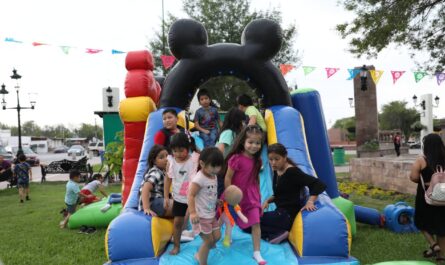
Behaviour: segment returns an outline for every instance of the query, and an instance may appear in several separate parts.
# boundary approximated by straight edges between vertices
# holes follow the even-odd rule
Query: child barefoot
[[[260,225],[261,205],[259,185],[259,172],[262,166],[261,157],[261,151],[263,132],[258,125],[250,125],[243,129],[237,138],[227,158],[228,162],[228,166],[224,182],[226,188],[231,185],[235,185],[243,191],[244,195],[240,203],[240,206],[249,221],[246,224],[237,218],[237,225],[243,229],[251,229],[254,249],[253,257],[259,265],[263,265],[267,263],[262,257],[260,251],[261,230]],[[224,239],[229,243],[231,239]]]
[[[199,165],[201,169],[194,177],[190,186],[188,197],[188,202],[191,220],[195,231],[198,231],[203,241],[195,257],[200,265],[207,265],[207,262],[209,251],[221,237],[220,228],[215,216],[217,199],[217,178],[216,176],[221,169],[224,161],[222,153],[215,147],[209,147],[202,150],[199,160]]]
[[[172,136],[170,143],[170,148],[172,151],[173,157],[168,155],[169,167],[167,172],[169,177],[165,179],[164,190],[164,207],[165,209],[169,208],[169,195],[170,187],[172,186],[173,205],[172,210],[174,218],[174,224],[173,235],[174,247],[170,252],[171,255],[176,255],[180,249],[180,239],[188,206],[187,203],[187,194],[191,177],[195,175],[197,170],[198,164],[199,154],[195,152],[189,153],[190,148],[192,148],[192,143],[188,136],[184,133],[177,133]]]

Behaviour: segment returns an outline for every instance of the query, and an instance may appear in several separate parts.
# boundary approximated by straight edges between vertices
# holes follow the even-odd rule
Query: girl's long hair
[[[261,145],[263,145],[263,132],[261,128],[257,125],[249,125],[243,129],[237,137],[234,142],[232,148],[226,158],[224,174],[226,173],[228,166],[228,162],[231,157],[236,154],[240,154],[245,151],[244,146],[245,142],[249,135],[256,134],[261,135]],[[261,153],[261,147],[258,152],[253,155],[254,163],[254,167],[252,173],[256,178],[259,183],[259,173],[262,166]]]
[[[149,167],[148,166],[147,171],[152,168],[155,164],[155,161],[157,156],[161,151],[165,150],[167,151],[166,147],[163,147],[165,146],[155,144],[155,145],[152,146],[149,152],[148,159],[147,158]]]
[[[244,112],[240,110],[236,107],[232,107],[227,113],[224,119],[223,125],[221,129],[221,133],[222,132],[226,130],[232,130],[234,134],[233,137],[234,138],[240,133],[243,127],[243,121],[245,120],[245,116]]]
[[[441,138],[438,134],[429,134],[423,138],[423,153],[426,159],[427,163],[428,166],[434,171],[435,171],[437,166],[440,165],[444,168],[445,166],[445,147],[443,142]]]
[[[287,163],[291,164],[292,166],[297,167],[297,165],[293,160],[288,157],[288,153],[285,147],[285,146],[280,143],[276,143],[269,146],[268,147],[268,154],[269,154],[273,153],[281,156],[286,158]]]

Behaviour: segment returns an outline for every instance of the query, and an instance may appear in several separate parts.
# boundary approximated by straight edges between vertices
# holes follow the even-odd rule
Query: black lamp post
[[[111,107],[109,108],[113,107],[113,97],[112,92],[113,92],[110,86],[105,90],[107,93],[107,97],[108,107]]]
[[[23,109],[34,109],[35,107],[36,101],[32,100],[30,101],[31,107],[23,107],[20,105],[19,94],[19,80],[21,79],[21,75],[17,74],[17,70],[13,68],[13,74],[11,77],[11,79],[15,80],[16,84],[15,87],[17,95],[17,106],[15,107],[6,107],[6,104],[5,95],[9,93],[6,89],[4,83],[1,87],[0,94],[2,94],[2,102],[1,102],[3,110],[10,109],[15,109],[17,110],[18,118],[18,139],[19,143],[18,147],[17,156],[20,154],[23,154],[22,144],[21,137],[21,126],[20,111]]]
[[[368,87],[367,86],[368,72],[368,68],[367,70],[366,65],[364,65],[360,68],[361,72],[360,70],[361,89],[362,91],[366,91]]]

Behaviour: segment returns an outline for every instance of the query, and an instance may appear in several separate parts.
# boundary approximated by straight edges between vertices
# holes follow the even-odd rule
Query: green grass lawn
[[[65,183],[57,182],[38,184],[32,183],[31,188],[30,201],[20,205],[16,189],[0,190],[0,259],[6,265],[43,264],[92,264],[97,265],[106,262],[104,247],[104,239],[105,229],[100,229],[93,235],[79,234],[77,230],[60,229],[58,225],[62,218],[59,212],[64,206]],[[384,229],[363,224],[358,224],[357,234],[353,240],[351,255],[357,258],[363,264],[367,264],[391,260],[422,260],[422,251],[426,248],[426,244],[420,234],[396,234]],[[381,211],[388,204],[395,202],[391,200],[382,200],[351,194],[350,199],[359,205],[375,208]],[[116,185],[106,188],[110,192],[120,192],[120,186]]]

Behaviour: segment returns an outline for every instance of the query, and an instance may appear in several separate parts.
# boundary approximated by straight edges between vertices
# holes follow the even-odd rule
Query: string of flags
[[[384,73],[384,70],[367,70],[370,74],[373,81],[377,84],[380,80]],[[279,67],[281,72],[284,76],[293,70],[297,68],[296,66],[289,64],[281,64]],[[391,70],[390,72],[394,85],[407,71],[397,71]],[[427,72],[421,71],[416,71],[412,73],[416,83],[420,82],[423,78],[429,75]],[[349,75],[346,80],[351,80],[355,78],[361,71],[361,69],[347,69]],[[325,69],[328,79],[337,73],[341,69],[339,68],[326,67]],[[301,66],[302,70],[303,70],[304,76],[307,76],[316,70],[317,67],[311,66]],[[445,72],[439,72],[434,74],[436,78],[439,87],[445,80]]]

